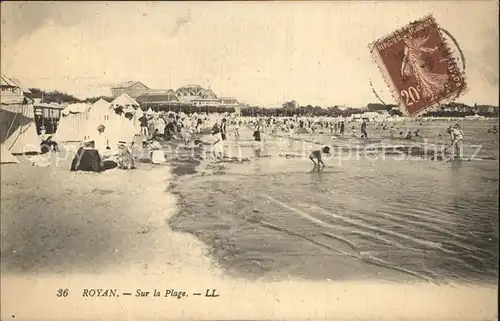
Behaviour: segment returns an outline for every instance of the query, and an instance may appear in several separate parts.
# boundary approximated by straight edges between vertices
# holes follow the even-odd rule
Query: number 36
[[[412,105],[420,100],[420,96],[419,91],[421,91],[421,90],[420,86],[417,86],[417,88],[411,87],[408,88],[408,90],[402,90],[401,93],[402,98],[404,98],[407,106],[411,106]]]

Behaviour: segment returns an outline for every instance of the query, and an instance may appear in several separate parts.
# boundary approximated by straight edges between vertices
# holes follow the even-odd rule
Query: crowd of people
[[[265,145],[265,137],[270,136],[289,137],[290,144],[299,135],[325,135],[335,139],[348,138],[362,140],[366,140],[372,137],[409,140],[423,138],[421,131],[422,123],[412,122],[412,130],[408,124],[402,123],[355,121],[343,118],[338,119],[314,117],[241,117],[237,115],[228,113],[222,114],[191,114],[169,112],[146,114],[140,120],[140,132],[136,132],[134,136],[141,136],[142,146],[155,150],[160,151],[164,142],[169,142],[201,147],[207,145],[211,145],[212,155],[215,159],[224,158],[229,139],[237,141],[241,139],[243,126],[252,131],[253,149],[256,157],[260,157]],[[100,162],[117,157],[118,168],[133,168],[132,148],[134,143],[119,141],[118,153],[114,152],[107,138],[106,130],[104,125],[99,125],[96,133],[83,143],[83,148],[87,147],[97,150],[100,157]],[[445,151],[451,148],[458,150],[463,146],[464,136],[461,126],[457,124],[445,130],[451,140]],[[321,155],[329,152],[328,148],[323,148],[312,153],[310,158],[318,169],[322,164]],[[373,131],[387,131],[385,135],[379,132],[375,136]],[[345,132],[350,126],[351,130],[350,135]],[[120,155],[129,162],[120,161]],[[496,133],[496,127],[490,131]]]

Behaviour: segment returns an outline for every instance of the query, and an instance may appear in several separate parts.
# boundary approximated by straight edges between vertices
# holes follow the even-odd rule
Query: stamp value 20
[[[459,69],[456,58],[452,54],[434,18],[429,15],[402,28],[372,43],[370,47],[373,55],[401,110],[405,116],[419,116],[441,105],[452,101],[465,91],[466,85],[463,71]]]

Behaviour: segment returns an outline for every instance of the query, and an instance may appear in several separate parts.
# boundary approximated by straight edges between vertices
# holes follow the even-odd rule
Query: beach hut
[[[12,154],[38,153],[40,148],[40,141],[37,135],[36,126],[34,119],[33,101],[23,95],[29,91],[23,90],[16,82],[1,73],[0,118],[0,143]]]
[[[88,133],[88,129],[90,125],[89,112],[91,105],[84,103],[76,103],[68,105],[62,112],[62,115],[56,132],[53,138],[57,141],[68,142],[79,142],[85,139]]]

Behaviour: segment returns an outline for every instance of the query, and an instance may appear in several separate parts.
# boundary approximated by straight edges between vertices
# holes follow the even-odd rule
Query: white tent
[[[85,139],[88,133],[88,129],[91,124],[89,117],[90,112],[89,111],[91,106],[85,103],[77,103],[68,105],[62,112],[62,115],[56,132],[53,138],[57,141],[66,141],[77,142],[81,141]]]
[[[128,95],[127,93],[124,93],[111,102],[112,106],[116,109],[120,107],[121,107],[125,110],[128,106],[129,107],[133,108],[134,110],[140,106],[139,103]]]
[[[3,143],[1,145],[0,158],[0,162],[1,164],[12,163],[19,163],[19,161],[16,157],[11,154],[9,150],[5,147]]]
[[[143,116],[143,112],[140,108],[140,104],[134,99],[130,97],[127,93],[124,93],[111,102],[112,108],[117,109],[122,108],[123,114],[130,113],[134,115],[132,119],[133,126],[135,129],[135,133],[138,134],[140,133],[140,123],[139,119]],[[127,123],[122,123],[122,127],[129,127]],[[128,121],[125,117],[122,122]]]
[[[151,108],[151,107],[145,112],[147,116],[148,115],[155,115],[155,113]]]
[[[89,116],[89,120],[93,122],[96,127],[99,125],[105,125],[106,123],[109,119],[112,112],[114,113],[114,111],[110,103],[105,100],[101,98],[97,101],[90,107]]]
[[[40,149],[40,141],[37,135],[36,126],[34,119],[34,111],[32,101],[24,97],[23,90],[12,80],[2,74],[1,79],[0,110],[0,142],[11,154],[38,153]]]

